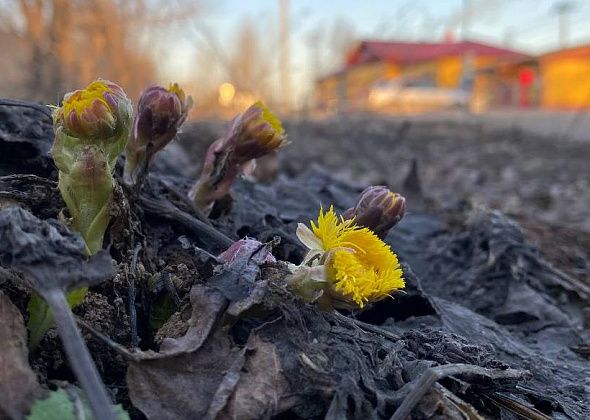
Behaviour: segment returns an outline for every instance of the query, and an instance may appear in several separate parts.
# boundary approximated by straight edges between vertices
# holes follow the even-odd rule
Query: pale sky
[[[440,41],[446,31],[452,30],[457,40],[465,37],[508,47],[530,53],[537,53],[555,49],[559,46],[558,19],[555,7],[564,0],[289,0],[291,83],[295,94],[299,98],[308,91],[311,84],[312,55],[309,40],[311,32],[323,27],[327,30],[336,20],[344,21],[351,25],[356,36],[361,39],[409,40]],[[247,18],[256,23],[268,44],[269,48],[278,45],[278,30],[279,0],[201,0],[204,9],[197,23],[215,38],[221,49],[229,49],[241,21]],[[175,38],[175,48],[171,49],[166,60],[169,64],[162,74],[179,79],[190,79],[195,71],[195,59],[199,48],[203,48],[203,40],[196,41],[199,37],[193,29],[187,29],[186,23],[178,30],[185,33],[185,37]],[[567,40],[569,46],[590,42],[590,0],[568,0],[573,5],[568,15],[569,28]],[[462,34],[461,24],[465,9],[466,34]],[[278,56],[275,50],[269,57],[276,61]]]

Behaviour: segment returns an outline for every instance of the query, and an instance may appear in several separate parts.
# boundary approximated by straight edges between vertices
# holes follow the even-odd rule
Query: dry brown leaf
[[[0,342],[2,346],[0,353],[0,419],[7,418],[19,418],[28,411],[32,403],[41,393],[41,387],[37,380],[36,376],[29,365],[28,360],[27,335],[23,319],[19,311],[5,295],[0,292]]]
[[[247,358],[234,391],[223,411],[214,418],[219,419],[251,419],[270,418],[276,413],[284,411],[292,401],[286,398],[286,394],[289,393],[289,385],[283,373],[281,362],[276,346],[270,342],[266,341],[257,335],[252,335],[246,348]]]

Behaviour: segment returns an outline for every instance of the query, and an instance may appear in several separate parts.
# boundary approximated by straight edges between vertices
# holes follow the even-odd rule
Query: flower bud
[[[233,158],[236,163],[244,163],[261,157],[281,147],[287,143],[286,137],[280,121],[260,100],[248,108],[245,112],[234,121],[233,125],[236,129],[236,138]]]
[[[138,105],[138,112],[135,118],[131,137],[127,145],[126,152],[127,157],[125,169],[126,180],[130,183],[136,183],[138,176],[147,164],[151,163],[155,154],[165,147],[176,135],[181,125],[185,121],[192,103],[191,97],[187,97],[177,83],[171,84],[168,89],[160,86],[153,86],[147,89],[141,94]]]
[[[386,186],[372,186],[365,189],[361,194],[355,207],[347,210],[344,214],[345,219],[354,219],[356,224],[367,228],[373,231],[376,235],[382,239],[386,236],[390,229],[394,227],[404,217],[406,206],[406,202],[404,197],[399,194],[391,192]]]
[[[214,202],[228,193],[235,178],[249,168],[254,160],[273,152],[287,143],[285,132],[280,121],[262,102],[258,101],[243,113],[234,118],[224,136],[211,144],[206,154],[201,175],[190,191],[189,196],[201,210],[208,214],[213,206]]]
[[[54,115],[54,124],[62,125],[66,134],[73,137],[88,139],[99,138],[108,138],[115,135],[119,126],[124,124],[131,114],[131,103],[121,88],[117,85],[109,81],[99,79],[89,84],[85,89],[72,92],[64,96],[62,107],[57,109]]]

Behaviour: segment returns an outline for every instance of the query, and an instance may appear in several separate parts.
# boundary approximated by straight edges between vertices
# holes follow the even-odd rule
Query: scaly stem
[[[76,376],[87,396],[95,419],[113,420],[117,419],[112,409],[112,404],[84,341],[78,329],[73,315],[69,307],[64,293],[60,291],[51,291],[43,295],[53,312],[58,332],[63,343],[67,357]]]

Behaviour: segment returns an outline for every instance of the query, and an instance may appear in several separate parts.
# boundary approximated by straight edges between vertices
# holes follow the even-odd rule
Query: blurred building
[[[394,111],[403,110],[418,111],[464,104],[470,101],[470,95],[478,71],[500,62],[527,59],[526,55],[516,51],[471,41],[433,43],[362,41],[348,53],[345,67],[316,81],[316,103],[319,109],[331,111]]]
[[[491,108],[517,107],[522,108],[535,107],[539,104],[541,90],[538,60],[532,56],[524,59],[509,59],[501,60],[491,65],[478,69],[476,72],[470,105],[471,109],[476,112],[481,112]]]
[[[515,107],[523,108],[562,109],[590,108],[590,44],[581,46],[554,51],[535,57],[500,61],[492,65],[478,70],[476,74],[473,96],[474,109],[480,111],[492,108]]]
[[[577,46],[579,47],[565,49],[545,54],[538,58],[541,78],[541,106],[549,108],[571,108],[590,107],[590,45]]]

